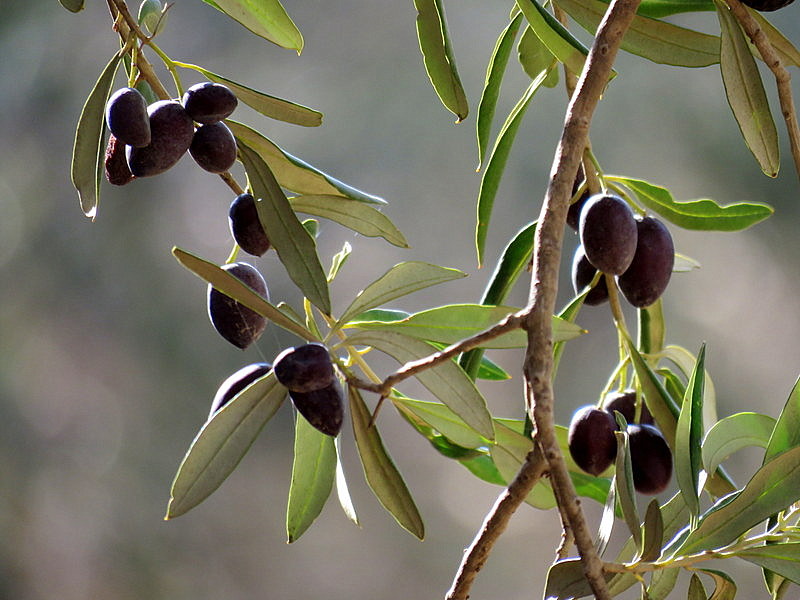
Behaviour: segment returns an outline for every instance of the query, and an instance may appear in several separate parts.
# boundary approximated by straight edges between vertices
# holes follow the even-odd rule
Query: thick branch
[[[541,446],[549,465],[551,481],[560,506],[570,525],[584,566],[584,571],[596,597],[600,599],[610,598],[603,575],[603,566],[595,548],[555,435],[554,427],[552,375],[553,370],[551,316],[554,312],[564,227],[573,182],[588,139],[589,127],[594,110],[607,84],[618,48],[639,4],[639,0],[613,0],[599,27],[584,70],[570,103],[551,172],[551,178],[537,227],[534,250],[534,264],[529,301],[530,311],[524,326],[528,333],[528,349],[525,360],[524,370],[529,393],[529,412],[536,427],[535,439]]]
[[[791,77],[772,44],[756,20],[739,0],[726,0],[731,11],[746,33],[758,50],[765,63],[773,73],[775,78],[781,111],[785,121],[790,141],[790,146],[797,174],[800,178],[800,127],[798,123],[791,87]]]

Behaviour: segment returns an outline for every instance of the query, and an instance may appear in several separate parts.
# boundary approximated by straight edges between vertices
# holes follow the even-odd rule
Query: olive
[[[614,392],[607,395],[604,400],[602,407],[613,415],[614,411],[618,411],[624,416],[627,423],[631,424],[635,423],[635,412],[636,394],[635,390],[625,390],[627,391]],[[655,421],[643,400],[642,400],[639,423],[653,425]]]
[[[222,121],[199,126],[196,130],[189,148],[190,155],[201,168],[212,173],[223,173],[229,170],[235,163],[237,154],[237,146],[235,138],[230,129]]]
[[[105,117],[108,128],[115,137],[122,141],[123,145],[130,145],[136,147],[147,146],[151,140],[151,130],[147,102],[142,94],[134,88],[127,87],[118,90],[110,97],[106,105]]]
[[[646,217],[636,222],[638,231],[636,251],[633,259],[627,270],[617,278],[617,283],[623,295],[630,304],[638,308],[644,308],[654,303],[664,292],[669,282],[674,264],[674,247],[671,235],[661,221],[652,217]]]
[[[576,411],[571,420],[568,432],[568,446],[570,454],[577,465],[586,472],[596,476],[605,471],[615,460],[617,449],[617,443],[615,434],[616,424],[614,417],[606,411],[592,406],[587,406]]]
[[[652,425],[642,424],[629,424],[627,430],[628,434],[634,485],[635,489],[642,494],[653,495],[660,493],[668,486],[672,473],[672,458],[671,451],[665,439],[659,430]]]
[[[238,103],[236,96],[226,85],[210,82],[203,82],[192,86],[186,90],[182,98],[182,103],[191,118],[198,123],[205,124],[221,121],[232,114]]]
[[[208,313],[213,326],[222,337],[238,348],[245,349],[260,337],[266,326],[267,322],[266,318],[209,285],[208,290]],[[268,300],[269,296],[265,280],[259,272],[252,266],[246,263],[239,262],[224,265],[221,268],[240,280],[261,296]]]
[[[218,389],[214,397],[209,414],[209,418],[222,408],[234,397],[240,392],[256,380],[269,373],[272,367],[269,363],[259,362],[243,367],[225,379]]]
[[[627,203],[619,197],[611,194],[595,194],[587,200],[581,211],[579,225],[579,235],[588,261],[596,268],[604,273],[618,275],[624,273],[633,259],[637,244],[637,226],[633,213]]]
[[[229,210],[229,225],[232,236],[238,245],[247,253],[256,256],[261,256],[268,251],[271,246],[270,242],[261,224],[258,214],[254,197],[247,192],[236,197],[231,204]]]
[[[335,380],[335,374],[330,355],[327,348],[319,343],[310,343],[300,346],[287,348],[274,359],[274,371],[279,382],[293,392],[307,393],[329,387]]]
[[[106,150],[104,164],[104,170],[106,179],[113,185],[122,186],[135,179],[129,168],[126,160],[125,151],[125,144],[112,134],[110,134]]]
[[[587,285],[591,283],[598,271],[587,259],[582,245],[578,245],[573,258],[572,269],[572,281],[574,290],[576,294],[581,293]],[[602,275],[596,285],[589,291],[584,300],[584,304],[593,306],[602,304],[608,300],[608,291],[606,278]]]
[[[150,143],[143,147],[126,146],[126,154],[129,167],[133,175],[139,177],[152,176],[165,172],[177,163],[189,148],[194,134],[194,126],[192,120],[178,102],[169,100],[154,102],[147,108],[150,121],[151,139]]]
[[[336,436],[341,429],[343,421],[344,405],[339,382],[335,381],[325,387],[307,392],[289,391],[289,395],[298,412],[314,427],[326,435]]]

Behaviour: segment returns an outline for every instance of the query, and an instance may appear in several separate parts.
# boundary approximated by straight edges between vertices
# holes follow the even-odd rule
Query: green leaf
[[[616,516],[615,512],[617,504],[616,499],[616,488],[612,485],[609,490],[609,493],[605,502],[601,519],[594,545],[599,556],[602,557],[606,549],[611,536],[613,532],[613,528],[616,521]]]
[[[574,323],[584,302],[584,300],[589,291],[589,290],[573,299],[557,316],[564,322]],[[554,344],[553,353],[554,361],[553,378],[556,375],[565,346],[565,342],[561,341]]]
[[[698,574],[693,573],[690,579],[688,591],[687,600],[709,600]]]
[[[481,454],[481,455],[474,457],[459,459],[459,462],[473,474],[480,479],[486,482],[494,485],[505,486],[506,484],[505,480],[499,472],[496,466],[490,456]]]
[[[312,426],[308,422],[301,414],[297,413],[295,424],[294,456],[286,519],[287,535],[287,542],[291,543],[300,538],[320,513],[332,490],[337,464],[337,455],[333,437],[322,433]]]
[[[352,499],[350,495],[341,458],[341,442],[342,436],[336,436],[334,439],[336,454],[336,473],[335,478],[337,495],[340,505],[348,519],[356,525],[360,525]]]
[[[698,571],[709,575],[714,581],[715,585],[715,589],[709,600],[734,600],[737,589],[735,582],[731,577],[722,571],[711,569],[698,569]]]
[[[417,400],[402,396],[398,397],[392,397],[392,401],[399,409],[408,411],[456,444],[466,448],[476,448],[488,445],[488,441],[476,432],[443,403]]]
[[[755,547],[735,552],[734,555],[746,560],[780,575],[796,583],[800,583],[800,543],[791,543],[773,544]]]
[[[579,41],[551,14],[547,11],[535,0],[516,0],[517,5],[525,16],[530,26],[552,54],[572,72],[576,75],[581,75],[585,59],[588,54],[588,49]]]
[[[655,373],[637,350],[630,339],[626,337],[625,341],[628,347],[628,352],[637,377],[645,397],[645,403],[670,446],[674,451],[675,445],[675,436],[677,421],[680,410]]]
[[[446,108],[455,114],[459,122],[466,118],[468,111],[467,99],[458,74],[449,38],[443,4],[440,0],[414,0],[414,4],[417,10],[416,24],[420,48],[423,56],[426,71],[437,94]]]
[[[488,440],[494,440],[493,423],[484,399],[471,380],[454,361],[446,361],[434,367],[420,372],[415,376],[436,398],[447,406],[476,432]],[[402,364],[424,358],[432,354],[434,349],[427,343],[395,332],[385,331],[362,331],[347,338],[346,344],[354,346],[369,346],[387,354]]]
[[[60,4],[65,8],[71,12],[75,13],[79,12],[84,9],[85,0],[59,0]]]
[[[299,221],[285,195],[266,162],[251,148],[239,140],[239,154],[246,171],[253,194],[257,199],[256,206],[260,221],[272,245],[276,251],[289,276],[307,298],[325,314],[330,314],[331,308],[327,279],[318,257],[314,240]]]
[[[103,70],[84,104],[77,126],[73,149],[71,167],[71,180],[78,193],[82,211],[85,215],[93,220],[96,216],[99,199],[99,190],[104,161],[104,123],[105,106],[109,97],[114,78],[121,58],[119,54],[115,54]]]
[[[763,462],[767,462],[779,454],[800,445],[800,402],[800,378],[798,378],[779,416],[769,439]]]
[[[703,420],[703,407],[705,343],[700,348],[693,371],[687,385],[676,427],[675,440],[675,469],[677,482],[689,509],[692,526],[696,526],[699,515],[699,478],[702,467],[701,442],[704,433]]]
[[[476,375],[476,379],[481,379],[491,381],[504,381],[512,378],[512,376],[501,367],[488,358],[483,356],[480,361]]]
[[[623,39],[621,46],[626,51],[657,63],[687,67],[703,67],[719,62],[719,37],[699,32],[645,16],[637,15],[633,20]],[[599,0],[558,0],[557,4],[589,32],[594,34],[609,5]]]
[[[796,501],[800,496],[800,447],[795,447],[775,457],[760,468],[742,490],[724,498],[702,516],[699,527],[691,532],[679,549],[682,555],[721,547],[733,541],[748,530]]]
[[[236,467],[264,426],[276,412],[286,397],[286,389],[277,382],[271,370],[268,375],[256,380],[237,394],[234,398],[205,423],[191,445],[182,461],[172,485],[166,519],[178,517],[199,504],[215,491]]]
[[[607,180],[619,182],[632,190],[644,205],[674,224],[688,230],[721,231],[739,231],[751,226],[769,217],[775,211],[769,206],[764,204],[749,202],[738,203],[722,206],[710,199],[702,199],[683,202],[675,201],[668,189],[642,180],[617,176],[606,176]]]
[[[386,322],[390,322],[404,319],[411,314],[401,310],[378,308],[374,308],[363,312],[353,318],[348,322],[347,326],[359,327],[361,323],[368,323],[377,321]]]
[[[747,7],[748,11],[757,22],[785,66],[793,66],[800,67],[800,52],[794,44],[788,39],[776,28],[759,12],[751,8]],[[751,48],[754,54],[760,58],[760,54],[757,49]]]
[[[740,449],[752,446],[766,448],[776,422],[774,418],[759,413],[749,412],[742,412],[724,418],[717,422],[708,430],[702,443],[702,455],[704,467],[707,472],[713,472],[728,457]]]
[[[216,8],[241,24],[255,34],[284,48],[296,50],[299,54],[303,48],[303,36],[278,0],[203,0]]]
[[[657,499],[652,499],[648,505],[642,529],[642,544],[641,561],[650,562],[656,561],[659,558],[664,539],[664,524],[659,504]]]
[[[410,493],[399,471],[385,449],[377,428],[374,424],[370,427],[371,415],[358,390],[348,385],[350,410],[356,443],[368,485],[384,508],[394,517],[401,526],[421,540],[424,538],[424,524]]]
[[[487,66],[486,76],[479,104],[476,124],[478,151],[478,171],[480,170],[484,160],[492,124],[504,74],[513,45],[522,20],[522,14],[518,13],[510,22],[499,36]]]
[[[770,177],[776,177],[780,166],[779,153],[779,143],[776,129],[759,71],[741,27],[726,5],[719,0],[715,0],[721,28],[720,67],[728,101],[748,147],[758,162],[763,172]]]
[[[372,204],[385,204],[384,200],[356,189],[330,176],[296,157],[284,151],[257,131],[241,123],[231,120],[225,121],[237,139],[242,141],[253,150],[267,163],[282,187],[299,194],[312,195],[337,195]]]
[[[411,261],[400,263],[390,268],[386,273],[363,289],[344,312],[338,321],[336,327],[342,327],[352,318],[369,309],[377,307],[392,300],[433,285],[465,277],[466,274],[458,270],[422,262]]]
[[[211,81],[222,84],[230,88],[235,94],[238,100],[246,104],[258,112],[270,118],[297,125],[309,127],[315,127],[321,125],[323,117],[322,113],[308,107],[264,93],[234,81],[196,65],[175,61],[174,64],[180,67],[195,70]]]
[[[615,472],[614,481],[617,500],[621,509],[624,520],[638,548],[642,549],[642,532],[636,502],[636,494],[634,486],[630,450],[627,433],[623,430],[615,432],[617,443],[617,452],[615,462]]]
[[[517,49],[518,55],[518,60],[524,71],[531,79],[536,78],[543,70],[550,70],[550,67],[554,65],[556,58],[543,43],[530,26],[526,26],[518,43]],[[549,87],[554,87],[549,80],[543,84]],[[557,81],[557,69],[553,69],[549,72],[556,74],[556,83]]]
[[[637,344],[640,351],[644,354],[658,354],[663,350],[665,339],[665,326],[662,302],[660,297],[654,304],[637,310],[638,324],[638,339]]]
[[[488,160],[486,168],[482,176],[478,196],[476,234],[476,245],[479,265],[483,265],[486,239],[494,202],[510,151],[519,128],[530,101],[547,76],[547,71],[543,71],[531,83],[524,94],[511,111],[500,131]]]
[[[365,329],[377,329],[395,331],[420,339],[448,344],[453,344],[486,330],[503,320],[507,316],[518,311],[518,307],[492,306],[476,304],[453,304],[430,309],[413,314],[399,321],[389,322],[377,321],[373,323],[361,322],[358,327]],[[482,347],[487,348],[518,348],[527,346],[527,333],[521,329],[516,329],[486,342]],[[586,332],[582,328],[553,316],[554,341],[562,341],[575,338]]]
[[[525,436],[504,425],[500,422],[495,421],[496,443],[490,447],[491,458],[507,484],[514,479],[533,448],[533,443],[530,437]],[[551,487],[545,478],[540,478],[526,498],[526,503],[538,509],[546,510],[556,506],[555,497]]]
[[[583,562],[579,559],[564,559],[556,562],[549,568],[543,597],[549,600],[567,600],[592,595],[592,590],[585,576]],[[605,577],[607,582],[612,578],[613,574],[606,572]]]
[[[352,251],[352,247],[348,241],[345,241],[343,245],[342,250],[333,256],[330,268],[328,272],[327,279],[329,282],[333,281],[341,268],[349,257]]]
[[[710,11],[714,11],[714,5],[712,0],[643,0],[637,10],[637,14],[648,17],[657,18],[688,12]]]
[[[665,600],[673,590],[677,582],[681,569],[679,568],[669,568],[667,569],[661,569],[654,573],[646,591],[646,596],[647,600]]]
[[[351,229],[367,237],[381,237],[393,245],[403,248],[410,247],[403,235],[396,227],[389,218],[371,205],[337,195],[304,195],[290,198],[290,204],[295,211],[331,220]]]
[[[289,316],[271,304],[239,279],[214,264],[174,246],[172,252],[180,264],[210,284],[216,289],[270,320],[277,325],[291,332],[308,341],[321,341],[293,317]]]

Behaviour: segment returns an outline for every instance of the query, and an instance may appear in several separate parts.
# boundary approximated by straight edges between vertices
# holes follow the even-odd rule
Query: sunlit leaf
[[[405,238],[389,218],[370,204],[336,195],[305,195],[289,198],[290,204],[295,211],[332,220],[361,234],[368,237],[381,237],[393,245],[403,248],[409,247]]]
[[[283,150],[271,141],[255,130],[241,123],[231,120],[225,120],[227,124],[236,137],[256,152],[269,166],[281,186],[298,194],[313,195],[339,195],[363,202],[375,204],[385,204],[384,200],[356,189],[336,179]]]
[[[714,7],[713,0],[643,0],[637,10],[637,14],[648,17],[657,18],[688,12],[709,11],[713,11]]]
[[[386,273],[363,289],[344,312],[338,322],[337,327],[341,327],[353,317],[369,309],[380,306],[387,302],[433,285],[465,277],[466,274],[458,270],[422,262],[411,261],[400,263],[390,268]]]
[[[232,90],[238,99],[260,113],[270,118],[293,124],[310,127],[315,127],[321,125],[323,116],[320,112],[302,105],[283,99],[272,96],[231,80],[197,65],[175,61],[176,65],[185,68],[195,70],[211,81],[225,85]]]
[[[344,241],[342,250],[332,257],[331,266],[328,272],[327,279],[329,282],[333,281],[341,268],[350,256],[352,251],[352,247],[348,241]]]
[[[734,600],[737,591],[737,587],[733,579],[728,575],[722,571],[711,569],[698,569],[698,571],[707,574],[714,580],[715,588],[709,600]]]
[[[424,536],[424,524],[411,495],[401,475],[385,448],[376,426],[370,426],[371,414],[356,388],[348,386],[349,404],[355,439],[367,482],[381,504],[397,521],[401,526],[421,540]]]
[[[742,412],[724,418],[717,422],[708,430],[702,443],[702,454],[704,466],[707,472],[712,472],[728,457],[740,449],[752,446],[766,448],[776,422],[774,418],[759,413],[749,412]]]
[[[710,199],[703,199],[680,202],[676,201],[667,189],[643,180],[612,175],[606,176],[607,180],[618,182],[629,188],[644,205],[676,225],[685,229],[711,231],[738,231],[751,226],[771,216],[774,211],[769,205],[751,202],[736,203],[723,206]]]
[[[642,550],[640,560],[650,562],[657,560],[660,555],[663,542],[664,532],[664,525],[659,504],[657,499],[652,499],[648,505],[642,529]]]
[[[661,569],[654,573],[646,591],[648,600],[666,600],[673,590],[678,581],[678,577],[681,571],[681,568],[668,568],[666,569]]]
[[[774,544],[750,548],[745,550],[736,551],[734,555],[756,564],[796,583],[800,583],[800,543],[790,543]]]
[[[221,292],[268,319],[277,325],[309,341],[321,341],[302,325],[295,318],[289,317],[258,294],[240,280],[215,264],[200,258],[176,247],[171,252],[182,265]]]
[[[674,452],[675,456],[675,474],[680,489],[689,509],[692,525],[696,525],[699,514],[699,478],[702,467],[701,442],[704,433],[703,420],[703,406],[705,345],[701,345],[694,368],[687,385],[676,427]]]
[[[636,500],[636,492],[634,486],[629,442],[627,433],[623,430],[615,432],[617,443],[617,450],[615,462],[615,472],[614,481],[617,499],[622,512],[623,518],[638,548],[642,549],[642,535]]]
[[[284,48],[293,49],[300,53],[303,47],[303,37],[278,0],[203,0],[207,3],[228,15],[255,34]]]
[[[494,485],[505,486],[506,482],[500,473],[489,455],[480,455],[480,456],[463,459],[458,461],[473,474],[480,479],[486,482]]]
[[[336,474],[335,478],[337,495],[340,505],[348,519],[356,525],[360,525],[354,505],[348,489],[341,457],[341,436],[334,437],[336,453]]]
[[[468,448],[476,448],[487,445],[488,441],[470,427],[448,407],[442,403],[417,400],[401,396],[391,399],[398,407],[409,411],[431,427],[458,445]]]
[[[496,422],[495,426],[496,438],[495,444],[490,447],[490,453],[496,467],[508,484],[513,480],[526,460],[527,455],[533,450],[533,443],[531,439],[507,427],[500,422]],[[546,510],[556,506],[555,496],[549,484],[545,478],[540,478],[526,498],[527,503],[539,509]]]
[[[327,278],[317,254],[315,241],[300,222],[266,162],[251,148],[239,141],[239,155],[245,167],[253,194],[257,198],[256,205],[259,219],[272,245],[276,251],[289,276],[311,302],[326,314],[330,314],[331,308]]]
[[[180,516],[199,504],[215,491],[236,467],[264,426],[272,417],[286,398],[286,389],[277,382],[271,370],[268,375],[256,380],[240,392],[208,421],[204,425],[193,441],[179,468],[171,489],[171,495],[165,519]]]
[[[105,106],[109,97],[114,78],[121,58],[119,54],[115,54],[105,67],[91,91],[84,105],[77,125],[72,154],[71,171],[71,180],[78,193],[82,211],[88,218],[95,219],[99,200],[99,190],[104,161],[104,137]]]
[[[543,597],[549,600],[567,600],[592,595],[593,592],[585,575],[583,563],[580,559],[564,559],[555,563],[549,568]],[[604,575],[607,582],[614,574],[608,573]]]
[[[715,0],[721,28],[720,67],[728,101],[748,147],[758,162],[763,172],[770,177],[776,177],[780,166],[778,135],[758,68],[751,52],[746,38],[737,20],[731,13],[727,5],[719,0]]]
[[[477,111],[477,121],[476,126],[478,150],[478,166],[477,171],[481,169],[488,144],[493,119],[505,70],[513,47],[513,43],[523,18],[522,14],[518,13],[509,23],[499,36],[488,64],[485,81]]]
[[[701,581],[698,575],[693,573],[690,579],[687,597],[687,600],[709,600]]]
[[[800,446],[800,403],[800,377],[795,383],[779,416],[769,440],[763,461],[765,463],[784,451]]]
[[[332,490],[336,470],[337,456],[333,437],[322,433],[310,424],[301,414],[297,413],[295,424],[294,456],[286,519],[287,535],[288,544],[296,541],[308,528],[320,513]]]
[[[526,26],[521,36],[517,46],[518,56],[518,61],[527,75],[532,79],[536,78],[542,71],[547,70],[552,75],[543,84],[548,87],[552,87],[558,82],[558,73],[557,69],[548,69],[555,63],[556,59],[530,26]],[[555,81],[551,80],[554,73],[555,75]]]
[[[760,13],[756,10],[749,7],[745,7],[758,24],[762,31],[766,36],[781,60],[784,66],[793,66],[800,67],[800,50],[773,25]],[[760,59],[760,54],[756,48],[751,47],[751,51]]]
[[[640,351],[644,354],[656,354],[662,351],[666,335],[662,301],[660,297],[656,302],[649,306],[637,309],[638,325],[638,339],[637,344]]]

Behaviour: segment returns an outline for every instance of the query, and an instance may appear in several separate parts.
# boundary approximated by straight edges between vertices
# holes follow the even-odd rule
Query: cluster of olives
[[[205,81],[190,87],[179,102],[175,100],[161,100],[148,105],[143,95],[137,89],[128,87],[118,90],[110,97],[106,106],[106,123],[110,132],[105,159],[105,174],[109,182],[115,185],[125,185],[135,178],[153,176],[164,172],[174,166],[187,151],[201,168],[212,173],[227,172],[235,163],[237,151],[235,138],[223,120],[232,114],[238,102],[234,93],[227,86]]]
[[[567,223],[579,232],[581,243],[575,251],[572,266],[572,283],[577,294],[593,281],[598,271],[615,276],[617,285],[628,302],[635,307],[644,308],[654,303],[664,292],[669,282],[674,264],[674,245],[669,231],[661,221],[653,217],[636,218],[628,204],[620,197],[607,193],[591,195],[587,193],[570,206]],[[600,305],[608,299],[607,279],[602,276],[584,299],[587,305]]]
[[[789,5],[795,0],[742,0],[742,3],[758,11],[774,11]]]
[[[344,406],[342,394],[328,350],[324,345],[317,343],[310,343],[286,349],[276,357],[273,366],[268,363],[254,363],[239,370],[226,379],[219,388],[212,403],[209,419],[238,393],[255,380],[265,375],[272,369],[279,383],[287,388],[291,399],[296,409],[310,424],[323,433],[335,437],[341,429],[343,420]]]
[[[591,475],[598,476],[614,463],[617,452],[617,444],[615,432],[619,429],[613,412],[619,411],[628,423],[627,430],[631,459],[634,488],[642,494],[657,494],[664,490],[670,482],[672,471],[672,457],[670,448],[660,431],[656,428],[652,416],[643,402],[638,422],[635,422],[636,391],[629,390],[608,395],[604,400],[603,407],[587,406],[580,409],[573,415],[569,428],[568,443],[570,454],[577,465]]]

